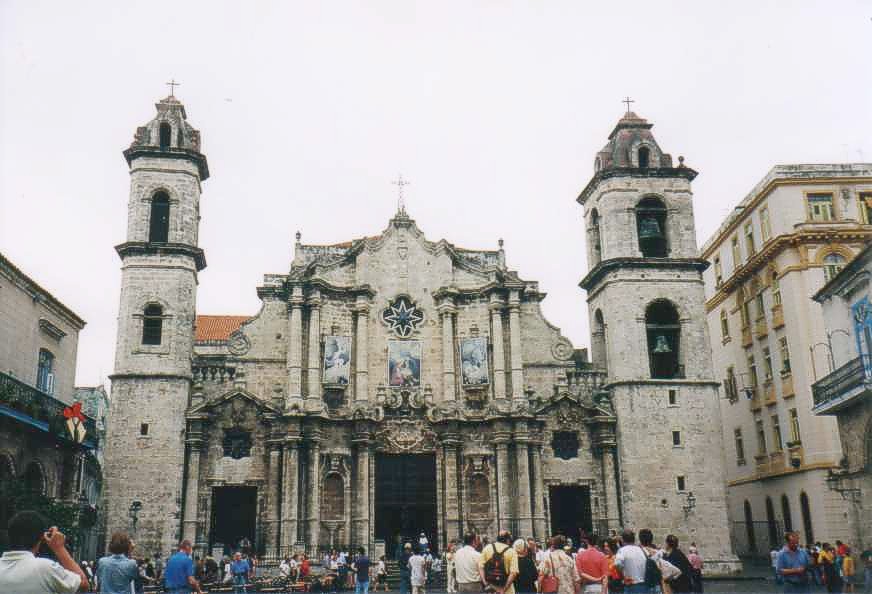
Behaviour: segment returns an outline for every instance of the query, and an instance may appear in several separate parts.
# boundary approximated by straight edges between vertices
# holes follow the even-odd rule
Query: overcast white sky
[[[594,156],[623,110],[620,100],[629,93],[636,112],[652,121],[660,146],[701,173],[694,184],[698,240],[701,245],[733,207],[775,163],[872,161],[872,2],[737,2],[379,1],[363,2],[55,2],[0,0],[0,251],[89,322],[80,339],[77,384],[96,385],[112,372],[120,273],[114,246],[124,240],[129,179],[122,155],[136,128],[154,117],[154,102],[169,93],[164,83],[174,76],[191,122],[201,133],[212,176],[204,185],[200,239],[209,265],[200,278],[198,313],[255,314],[260,304],[254,292],[264,273],[287,272],[295,230],[309,243],[337,242],[382,231],[397,205],[392,179],[400,172],[413,183],[407,190],[408,211],[431,240],[446,239],[464,247],[493,249],[503,237],[509,265],[550,293],[543,305],[546,315],[578,346],[588,345],[585,295],[576,285],[586,271],[580,206],[574,200],[591,175]]]

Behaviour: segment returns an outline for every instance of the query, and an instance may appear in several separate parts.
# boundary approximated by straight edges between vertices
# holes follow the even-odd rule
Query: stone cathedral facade
[[[200,186],[210,175],[199,137],[176,97],[159,101],[155,118],[139,129],[125,155],[131,172],[127,241],[116,248],[123,264],[119,327],[106,458],[106,530],[135,528],[135,539],[147,552],[166,551],[182,536],[203,550],[248,539],[263,553],[359,545],[375,551],[424,532],[438,550],[470,528],[490,535],[502,528],[541,540],[558,531],[577,539],[579,532],[650,526],[659,537],[671,532],[699,544],[713,568],[734,568],[726,517],[716,383],[712,377],[703,308],[702,263],[696,252],[690,190],[694,172],[661,153],[646,122],[628,113],[597,158],[597,172],[581,195],[593,268],[584,280],[593,322],[593,363],[541,315],[539,286],[507,268],[503,250],[471,250],[427,238],[402,207],[380,234],[333,245],[304,245],[298,233],[294,258],[285,274],[267,274],[257,291],[262,307],[254,316],[198,316],[196,312],[197,276],[207,265],[198,241]]]

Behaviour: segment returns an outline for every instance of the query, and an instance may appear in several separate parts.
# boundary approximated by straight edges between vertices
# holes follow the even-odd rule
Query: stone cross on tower
[[[630,113],[630,104],[634,102],[636,102],[627,96],[622,102],[627,104],[627,113]]]
[[[178,83],[173,79],[170,80],[172,81],[165,83],[165,84],[170,87],[171,91],[171,95],[170,96],[174,97],[174,87],[176,86],[180,86],[180,83]]]
[[[390,182],[394,185],[398,186],[398,213],[405,215],[406,213],[405,209],[404,194],[404,186],[410,185],[412,183],[403,179],[400,173],[397,180]]]

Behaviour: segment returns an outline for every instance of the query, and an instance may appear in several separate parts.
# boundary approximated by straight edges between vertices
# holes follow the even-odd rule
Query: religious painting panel
[[[324,479],[323,484],[321,518],[325,521],[338,521],[344,518],[345,511],[344,482],[342,477],[335,473],[327,475]]]
[[[489,382],[489,373],[487,351],[487,341],[485,337],[463,338],[460,343],[460,352],[462,383],[466,386],[476,386],[487,385]]]
[[[421,361],[422,345],[421,341],[408,341],[388,340],[388,383],[390,387],[416,387],[421,385]]]
[[[323,384],[346,385],[349,383],[351,357],[351,336],[334,336],[330,335],[325,337],[325,344],[323,366]]]
[[[468,495],[467,499],[468,513],[471,518],[488,518],[490,515],[490,485],[487,477],[482,474],[473,474],[468,481]]]

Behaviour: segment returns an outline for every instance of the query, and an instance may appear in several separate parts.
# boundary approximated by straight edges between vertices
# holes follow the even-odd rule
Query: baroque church
[[[595,158],[595,174],[577,198],[583,209],[591,269],[582,281],[592,322],[592,362],[542,316],[540,286],[507,268],[503,250],[476,250],[428,239],[402,206],[381,233],[333,245],[303,244],[299,234],[287,272],[266,275],[257,290],[261,309],[254,315],[197,316],[197,278],[207,265],[198,237],[201,185],[210,175],[199,132],[189,124],[183,103],[171,95],[156,104],[157,116],[139,129],[125,154],[131,177],[126,241],[115,248],[122,261],[122,284],[105,469],[106,530],[135,530],[134,539],[147,554],[169,551],[180,538],[189,538],[201,552],[248,539],[260,553],[315,552],[328,547],[364,546],[375,555],[423,532],[437,551],[469,529],[493,536],[499,528],[542,541],[555,532],[577,539],[582,530],[605,534],[625,527],[650,527],[660,539],[670,532],[700,547],[712,572],[736,570],[727,523],[718,404],[705,323],[702,271],[707,264],[697,256],[690,183],[697,173],[660,150],[647,121],[627,111]]]

